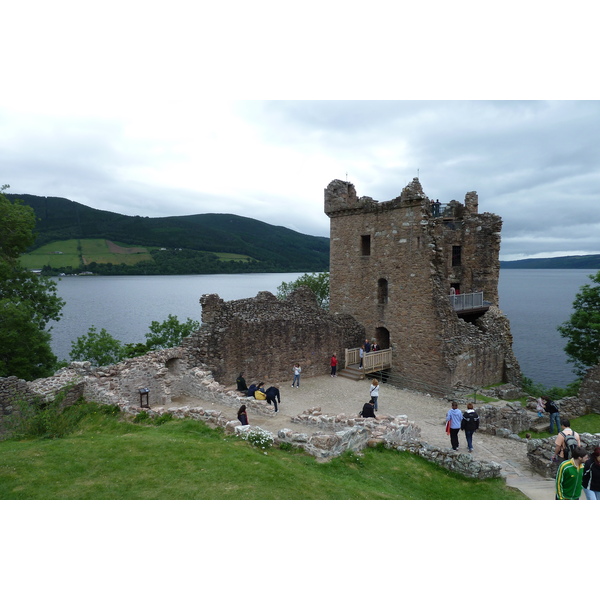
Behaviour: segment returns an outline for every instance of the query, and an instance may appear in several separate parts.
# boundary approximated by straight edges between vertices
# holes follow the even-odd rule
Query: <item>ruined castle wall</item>
[[[589,370],[585,376],[581,385],[579,393],[579,397],[589,403],[591,407],[591,412],[600,413],[600,363]]]
[[[334,315],[319,307],[314,293],[306,287],[294,291],[284,300],[279,300],[270,292],[261,292],[254,298],[225,302],[216,295],[206,295],[201,298],[203,326],[183,343],[192,366],[206,364],[219,382],[229,385],[234,383],[239,373],[243,372],[248,384],[263,380],[267,385],[284,384],[292,380],[294,363],[300,363],[303,376],[323,375],[329,372],[330,357],[334,352],[342,361],[345,348],[357,346],[364,337],[364,328],[349,315]]]

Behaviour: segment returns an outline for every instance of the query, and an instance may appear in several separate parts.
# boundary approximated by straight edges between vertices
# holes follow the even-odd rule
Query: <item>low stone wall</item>
[[[527,457],[534,471],[547,478],[555,478],[560,462],[553,462],[556,438],[557,436],[552,437],[540,439],[532,439],[527,441]],[[581,444],[590,452],[596,447],[600,445],[600,434],[590,434],[585,432],[580,434]]]
[[[394,447],[399,451],[407,451],[417,455],[448,470],[471,478],[482,479],[502,477],[502,468],[500,464],[492,461],[486,461],[476,460],[471,454],[459,453],[449,450],[441,449],[423,442],[403,442]]]
[[[536,414],[523,408],[518,404],[507,403],[505,406],[487,405],[476,405],[475,409],[480,418],[480,431],[492,435],[498,435],[503,437],[507,437],[507,431],[509,435],[515,435],[519,433],[531,429],[532,420],[536,418]]]

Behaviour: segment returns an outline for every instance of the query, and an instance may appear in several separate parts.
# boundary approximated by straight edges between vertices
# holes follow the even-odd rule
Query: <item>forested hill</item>
[[[300,233],[280,226],[273,226],[257,220],[229,214],[203,214],[155,218],[124,215],[108,211],[98,210],[64,198],[38,196],[22,194],[5,194],[12,202],[17,198],[34,209],[37,219],[35,246],[31,250],[55,241],[88,238],[105,239],[116,243],[153,248],[180,248],[186,250],[216,253],[228,253],[250,257],[252,266],[248,262],[240,263],[240,271],[290,272],[325,271],[329,269],[329,239]]]
[[[586,255],[584,256],[569,256],[549,258],[525,259],[514,261],[500,261],[500,267],[503,269],[596,269],[600,270],[600,255]]]

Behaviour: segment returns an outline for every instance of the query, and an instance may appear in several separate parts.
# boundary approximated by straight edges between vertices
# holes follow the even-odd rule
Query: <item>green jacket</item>
[[[556,477],[556,499],[561,500],[579,500],[582,490],[582,481],[584,469],[583,463],[578,467],[574,465],[573,458],[562,462],[558,469]]]

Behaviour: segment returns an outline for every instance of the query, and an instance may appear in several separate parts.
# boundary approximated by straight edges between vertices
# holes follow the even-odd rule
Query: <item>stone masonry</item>
[[[299,363],[302,369],[302,377],[328,374],[330,357],[334,353],[342,359],[344,348],[355,347],[365,337],[364,328],[352,316],[331,313],[319,306],[313,292],[307,288],[298,288],[282,301],[269,292],[261,292],[254,298],[225,302],[216,294],[203,295],[200,300],[202,307],[202,327],[183,342],[184,348],[191,366],[207,365],[218,381],[228,384],[234,383],[239,373],[243,372],[248,384],[263,381],[268,385],[285,384],[292,381],[294,364]]]
[[[386,202],[378,202],[369,197],[358,197],[353,184],[339,180],[332,181],[325,190],[325,212],[330,218],[331,253],[330,258],[330,310],[351,315],[364,325],[369,340],[375,338],[381,347],[393,349],[393,371],[412,389],[443,391],[457,385],[480,386],[503,382],[520,385],[520,368],[513,352],[509,322],[497,307],[501,217],[488,213],[479,214],[477,193],[466,193],[464,204],[452,200],[438,217],[416,177],[398,197]],[[486,303],[480,310],[458,315],[450,301],[451,288],[460,294],[482,292]]]

